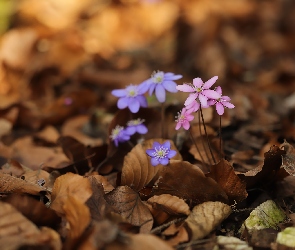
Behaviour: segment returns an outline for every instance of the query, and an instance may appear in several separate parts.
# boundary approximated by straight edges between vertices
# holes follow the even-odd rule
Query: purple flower
[[[177,84],[173,81],[182,78],[182,75],[176,75],[173,73],[167,72],[169,73],[164,73],[163,71],[159,71],[157,72],[153,72],[150,78],[142,83],[141,84],[142,87],[148,91],[149,91],[149,95],[152,95],[154,91],[156,96],[156,97],[159,102],[161,103],[165,102],[166,96],[166,91],[174,93],[178,92],[176,88]]]
[[[183,108],[180,114],[179,112],[178,115],[176,118],[176,122],[177,122],[175,130],[176,128],[176,130],[180,129],[181,125],[185,130],[188,130],[190,127],[190,123],[188,123],[194,119],[194,117],[190,111],[185,108]]]
[[[146,91],[141,87],[137,85],[132,85],[132,84],[123,89],[116,89],[112,91],[112,94],[117,97],[120,97],[117,103],[118,108],[121,109],[128,107],[132,113],[136,113],[138,112],[140,107],[147,107],[147,101],[145,96],[143,95]]]
[[[139,119],[136,119],[128,121],[127,126],[127,128],[125,130],[127,134],[131,136],[132,135],[136,133],[136,132],[140,134],[146,134],[148,131],[147,127],[142,123],[146,120],[142,119],[138,118]]]
[[[117,125],[112,131],[110,137],[114,143],[116,147],[118,147],[118,143],[121,142],[121,143],[124,142],[128,141],[130,139],[130,135],[128,135],[124,129],[124,127]]]
[[[171,146],[169,141],[166,141],[162,144],[155,142],[153,144],[153,148],[151,149],[147,149],[145,153],[151,157],[151,163],[153,166],[157,166],[158,164],[167,165],[169,162],[170,158],[174,157],[177,153],[175,150],[171,150],[170,148]]]
[[[204,84],[201,78],[194,78],[193,80],[193,84],[188,84],[178,85],[177,88],[178,90],[191,93],[185,102],[185,106],[189,105],[196,100],[200,103],[202,107],[208,107],[207,103],[208,99],[216,99],[220,98],[220,94],[215,91],[210,89],[211,86],[215,83],[218,78],[218,76],[214,76],[206,82]]]
[[[216,99],[212,99],[208,101],[208,105],[216,105],[216,110],[219,115],[223,115],[224,113],[224,107],[231,109],[233,109],[235,107],[231,102],[230,104],[231,98],[227,96],[222,96],[222,89],[219,85],[215,90],[216,92],[220,94],[220,98]]]

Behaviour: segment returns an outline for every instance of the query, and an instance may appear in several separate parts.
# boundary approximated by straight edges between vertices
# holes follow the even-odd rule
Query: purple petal
[[[150,157],[154,157],[154,153],[157,152],[153,149],[147,149],[146,152],[146,154],[150,156]]]
[[[169,159],[175,156],[177,153],[175,150],[170,150],[167,156]]]
[[[154,142],[153,144],[153,148],[160,147],[161,147],[161,144],[158,142]]]
[[[193,93],[195,94],[190,94],[186,100],[184,104],[185,106],[189,106],[192,102],[194,102],[196,98],[197,98],[199,94],[197,93]]]
[[[136,100],[138,100],[140,104],[141,107],[147,107],[148,105],[146,97],[142,95],[140,95],[136,97]]]
[[[219,86],[218,85],[215,89],[215,91],[219,94],[220,94],[221,97],[222,93],[222,88]]]
[[[224,108],[222,104],[221,103],[217,103],[216,106],[216,110],[219,115],[223,115],[224,111]]]
[[[166,90],[170,92],[175,93],[179,90],[176,89],[177,84],[175,82],[171,81],[164,81],[162,84],[162,85]]]
[[[156,84],[152,83],[149,88],[149,95],[152,95],[156,86]]]
[[[214,99],[210,99],[211,100],[208,100],[207,104],[209,105],[207,106],[212,106],[216,104],[216,100]]]
[[[213,90],[203,90],[202,93],[203,95],[211,99],[219,99],[221,97],[220,94]]]
[[[183,127],[186,131],[187,130],[190,128],[190,123],[188,121],[184,121],[183,123]]]
[[[127,94],[125,89],[118,89],[114,90],[110,93],[113,93],[111,94],[117,97],[125,97],[126,95]]]
[[[140,134],[146,134],[148,131],[147,127],[145,125],[141,124],[137,126],[136,127],[136,131]]]
[[[159,163],[159,161],[155,158],[151,158],[151,163],[153,166],[157,166]]]
[[[169,159],[167,158],[161,158],[163,159],[159,159],[160,164],[165,165],[167,165],[169,163]]]
[[[175,75],[172,73],[165,73],[164,75],[164,79],[167,80],[177,80],[182,78],[184,76],[180,75]]]
[[[161,145],[165,148],[169,148],[169,150],[171,146],[170,141],[166,141]]]
[[[139,83],[138,90],[138,94],[143,94],[148,91],[149,88],[152,83],[151,79],[149,79],[145,81],[140,84]]]
[[[161,103],[165,102],[165,99],[166,95],[164,87],[161,85],[157,85],[155,90],[155,94],[159,102]]]
[[[125,130],[126,133],[131,136],[132,135],[136,133],[136,127],[134,126],[129,126],[131,127],[127,127]]]
[[[225,106],[227,108],[232,109],[236,107],[231,103],[227,102],[226,102],[222,102],[223,106]]]
[[[193,81],[193,85],[197,88],[201,88],[203,84],[203,82],[201,78],[194,78]]]
[[[224,101],[228,101],[227,102],[231,101],[231,98],[228,96],[223,96],[220,98]]]
[[[208,89],[217,81],[218,77],[219,76],[215,76],[213,77],[204,83],[203,87],[204,89]]]
[[[130,100],[129,99],[131,98],[127,97],[122,97],[124,98],[120,98],[117,103],[117,107],[120,109],[123,109],[127,107],[128,105]]]
[[[130,100],[128,106],[128,107],[132,113],[137,113],[139,111],[140,105],[139,101],[135,98],[130,98]]]
[[[113,141],[116,147],[118,147],[118,140],[116,139]]]
[[[202,107],[203,107],[207,106],[207,102],[208,98],[202,94],[199,94],[199,97],[198,97]]]
[[[176,89],[183,92],[194,92],[195,91],[193,87],[187,84],[182,84],[184,85],[180,85],[176,86]]]

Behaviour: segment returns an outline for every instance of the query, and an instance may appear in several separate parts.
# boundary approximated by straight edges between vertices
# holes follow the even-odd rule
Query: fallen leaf
[[[0,173],[12,175],[16,177],[21,177],[21,175],[25,173],[26,170],[23,167],[18,161],[11,159],[6,162],[5,164],[1,166]]]
[[[281,146],[282,149],[286,151],[286,154],[282,155],[282,166],[290,175],[295,176],[295,151],[293,146],[285,141]]]
[[[149,210],[143,203],[140,199],[139,195],[137,193],[127,186],[120,186],[115,189],[107,194],[106,194],[105,198],[108,203],[112,206],[114,210],[124,218],[126,218],[129,223],[136,226],[140,226],[140,232],[145,233],[149,232],[151,230],[153,223],[153,218]]]
[[[253,250],[253,248],[248,245],[247,242],[241,240],[235,237],[221,236],[217,236],[217,244],[221,249],[228,250],[238,250],[236,249],[243,250]]]
[[[202,239],[215,229],[225,219],[231,214],[231,207],[223,203],[219,202],[214,202],[208,201],[210,202],[205,202],[194,207],[192,211],[188,217],[185,221],[186,225],[185,226],[188,231],[190,236],[190,240],[195,240]]]
[[[150,158],[146,153],[146,149],[151,149],[154,142],[156,141],[162,144],[167,140],[162,139],[152,139],[145,141],[141,144],[136,145],[125,157],[124,160],[121,177],[121,185],[126,185],[130,187],[135,190],[139,191],[140,190],[151,182],[155,178],[157,174],[164,166],[160,165],[156,166],[152,166]],[[172,158],[174,159],[181,160],[182,158],[179,152],[177,150],[173,142],[174,141],[169,140],[171,144],[171,149],[176,150],[177,152],[176,156]]]

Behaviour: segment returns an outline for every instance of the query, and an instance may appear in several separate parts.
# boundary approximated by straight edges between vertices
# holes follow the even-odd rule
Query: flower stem
[[[202,134],[201,129],[201,117],[200,113],[201,114],[199,110],[198,113],[198,121],[199,125],[198,123],[200,136],[202,143],[202,145],[204,149],[206,156],[208,160],[208,162],[211,166],[211,160],[208,154],[207,147],[205,145]]]
[[[223,156],[222,151],[223,153],[222,146],[222,142],[221,127],[221,116],[219,116],[219,133],[220,143],[219,147],[220,153],[220,161],[222,158],[222,154]]]
[[[165,138],[164,121],[165,115],[165,108],[164,103],[161,103],[161,132],[162,138]]]
[[[191,128],[189,128],[189,132],[191,139],[195,146],[199,155],[200,155],[201,161],[205,164],[204,158],[203,157],[197,144],[192,134]]]
[[[205,133],[207,139],[208,147],[209,145],[209,150],[213,160],[214,164],[216,164],[216,161],[212,151],[211,145],[209,139],[207,132],[206,126],[204,120],[202,109],[200,106],[200,111],[203,125]]]

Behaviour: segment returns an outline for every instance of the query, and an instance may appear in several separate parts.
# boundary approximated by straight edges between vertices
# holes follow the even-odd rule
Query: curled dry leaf
[[[166,194],[170,194],[181,198],[187,201],[190,205],[194,205],[199,204],[206,201],[221,201],[226,203],[228,199],[226,194],[216,182],[216,181],[209,177],[206,177],[200,169],[186,161],[171,160],[169,167],[163,169],[159,174],[159,178],[156,185],[153,188],[153,193],[156,195]]]
[[[281,146],[286,152],[286,154],[284,155],[282,155],[282,166],[290,175],[295,176],[295,151],[293,146],[285,141]]]
[[[8,175],[9,174],[0,174],[0,192],[3,193],[25,193],[35,195],[39,195],[41,191],[47,191],[44,188],[36,184],[31,183],[16,177]]]
[[[141,227],[139,232],[146,233],[151,230],[153,223],[153,218],[148,208],[144,204],[137,193],[127,186],[120,186],[115,189],[107,194],[105,198],[108,203],[113,207],[113,209],[123,217],[127,219],[127,221],[133,225]]]
[[[121,177],[121,185],[126,185],[138,191],[140,190],[152,181],[157,175],[159,171],[166,167],[164,165],[159,165],[155,167],[151,165],[150,157],[146,154],[146,150],[152,148],[153,143],[156,141],[162,144],[167,140],[162,139],[152,139],[145,141],[141,144],[136,145],[125,157],[124,160]],[[171,144],[171,149],[176,150],[177,152],[176,156],[172,159],[182,160],[180,153],[177,150],[173,142],[174,141],[169,140]]]
[[[221,202],[213,202],[205,202],[193,208],[193,210],[185,221],[186,225],[185,225],[190,235],[190,240],[195,240],[202,239],[212,231],[225,219],[230,215],[231,211],[231,207],[228,205]]]
[[[23,174],[24,174],[26,170],[18,161],[11,159],[5,163],[5,164],[1,166],[0,173],[12,175],[12,176],[19,177]]]
[[[103,188],[105,193],[108,193],[114,189],[114,187],[104,176],[100,175],[92,175],[91,177],[95,178],[97,181],[97,182],[102,184]],[[88,178],[90,178],[89,176]]]
[[[211,165],[210,173],[206,174],[207,177],[210,177],[216,181],[226,193],[228,197],[231,204],[235,202],[239,202],[243,200],[247,197],[246,184],[242,181],[240,179],[235,173],[234,168],[230,165],[228,161],[222,159],[220,162],[212,166]]]
[[[170,214],[178,215],[180,214],[189,215],[190,211],[189,207],[185,201],[176,196],[173,196],[169,194],[163,194],[158,196],[156,195],[152,197],[147,200],[148,203],[153,205],[153,207],[164,210],[165,211]]]
[[[51,208],[57,212],[58,213],[63,214],[64,210],[63,206],[65,202],[68,198],[69,196],[73,196],[74,197],[83,203],[87,201],[90,197],[92,195],[92,191],[90,183],[88,179],[82,177],[82,176],[70,173],[61,176],[57,178],[55,182],[52,190],[51,201]]]

